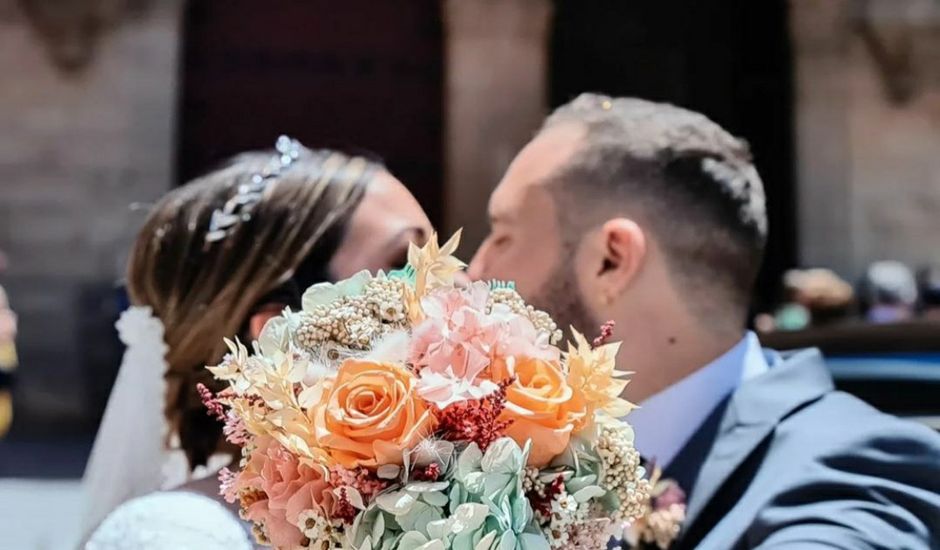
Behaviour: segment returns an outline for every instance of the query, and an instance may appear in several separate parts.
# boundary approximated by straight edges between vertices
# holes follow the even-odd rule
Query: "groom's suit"
[[[769,368],[761,375],[746,380],[721,402],[666,468],[665,475],[676,479],[689,493],[686,523],[673,548],[727,549],[734,548],[894,548],[940,549],[940,437],[927,428],[883,414],[850,395],[834,390],[832,379],[818,350],[806,350],[782,355],[768,354]]]

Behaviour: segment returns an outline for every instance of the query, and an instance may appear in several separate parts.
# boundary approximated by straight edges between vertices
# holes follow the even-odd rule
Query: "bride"
[[[128,273],[128,290],[134,307],[124,314],[116,327],[128,347],[86,470],[86,534],[94,529],[85,548],[93,550],[188,548],[204,550],[252,548],[247,534],[233,511],[218,496],[214,472],[233,459],[236,450],[225,442],[220,425],[207,414],[196,389],[198,382],[217,390],[204,365],[218,363],[224,352],[223,338],[238,335],[245,340],[255,339],[266,321],[287,307],[298,308],[303,290],[318,282],[346,278],[361,270],[392,269],[406,264],[408,242],[424,240],[432,231],[427,217],[407,189],[380,165],[359,157],[306,149],[296,141],[281,136],[274,152],[241,154],[225,166],[168,194],[151,213],[133,246]],[[156,492],[176,486],[176,491]]]

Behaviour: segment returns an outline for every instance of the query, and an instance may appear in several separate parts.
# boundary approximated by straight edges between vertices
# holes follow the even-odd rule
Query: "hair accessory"
[[[281,134],[275,144],[276,153],[260,173],[253,174],[249,182],[239,185],[236,195],[228,200],[223,207],[213,212],[205,239],[206,243],[210,244],[225,239],[238,223],[250,221],[253,210],[261,201],[270,184],[284,173],[299,157],[301,144],[297,140]]]

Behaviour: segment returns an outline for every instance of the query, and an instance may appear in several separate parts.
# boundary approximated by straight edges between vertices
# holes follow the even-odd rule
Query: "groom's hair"
[[[651,234],[664,253],[675,282],[690,304],[702,306],[702,313],[715,314],[715,306],[725,310],[729,301],[743,313],[762,260],[767,232],[764,189],[750,157],[749,146],[703,115],[668,104],[629,98],[615,98],[594,94],[584,94],[553,112],[542,129],[573,122],[586,128],[586,135],[572,159],[547,182],[564,208],[558,208],[562,230],[569,242],[604,220],[619,216],[630,216]]]

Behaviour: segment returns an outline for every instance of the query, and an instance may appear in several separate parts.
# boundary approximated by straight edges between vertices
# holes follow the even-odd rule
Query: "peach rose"
[[[320,403],[310,410],[315,427],[315,436],[320,446],[338,463],[346,468],[365,467],[373,468],[385,464],[401,464],[403,450],[414,445],[433,431],[436,422],[425,402],[415,394],[416,377],[406,369],[395,365],[347,359],[340,367],[335,378],[324,381],[324,391]]]
[[[328,482],[328,472],[324,466],[303,464],[298,458],[270,437],[259,437],[244,469],[239,476],[237,483],[240,489],[252,489],[264,495],[248,506],[245,516],[248,520],[263,524],[266,532],[275,547],[292,548],[300,545],[304,537],[296,524],[301,513],[307,510],[317,509],[326,516],[330,516],[334,504],[331,487]]]
[[[532,440],[532,445],[528,461],[530,466],[545,467],[554,458],[563,452],[569,442],[574,425],[585,415],[582,404],[566,381],[564,374],[557,363],[533,358],[512,359],[493,362],[492,375],[495,381],[504,381],[515,375],[515,379],[506,391],[506,407],[501,418],[514,420],[505,433],[520,445],[524,445],[527,440]]]

